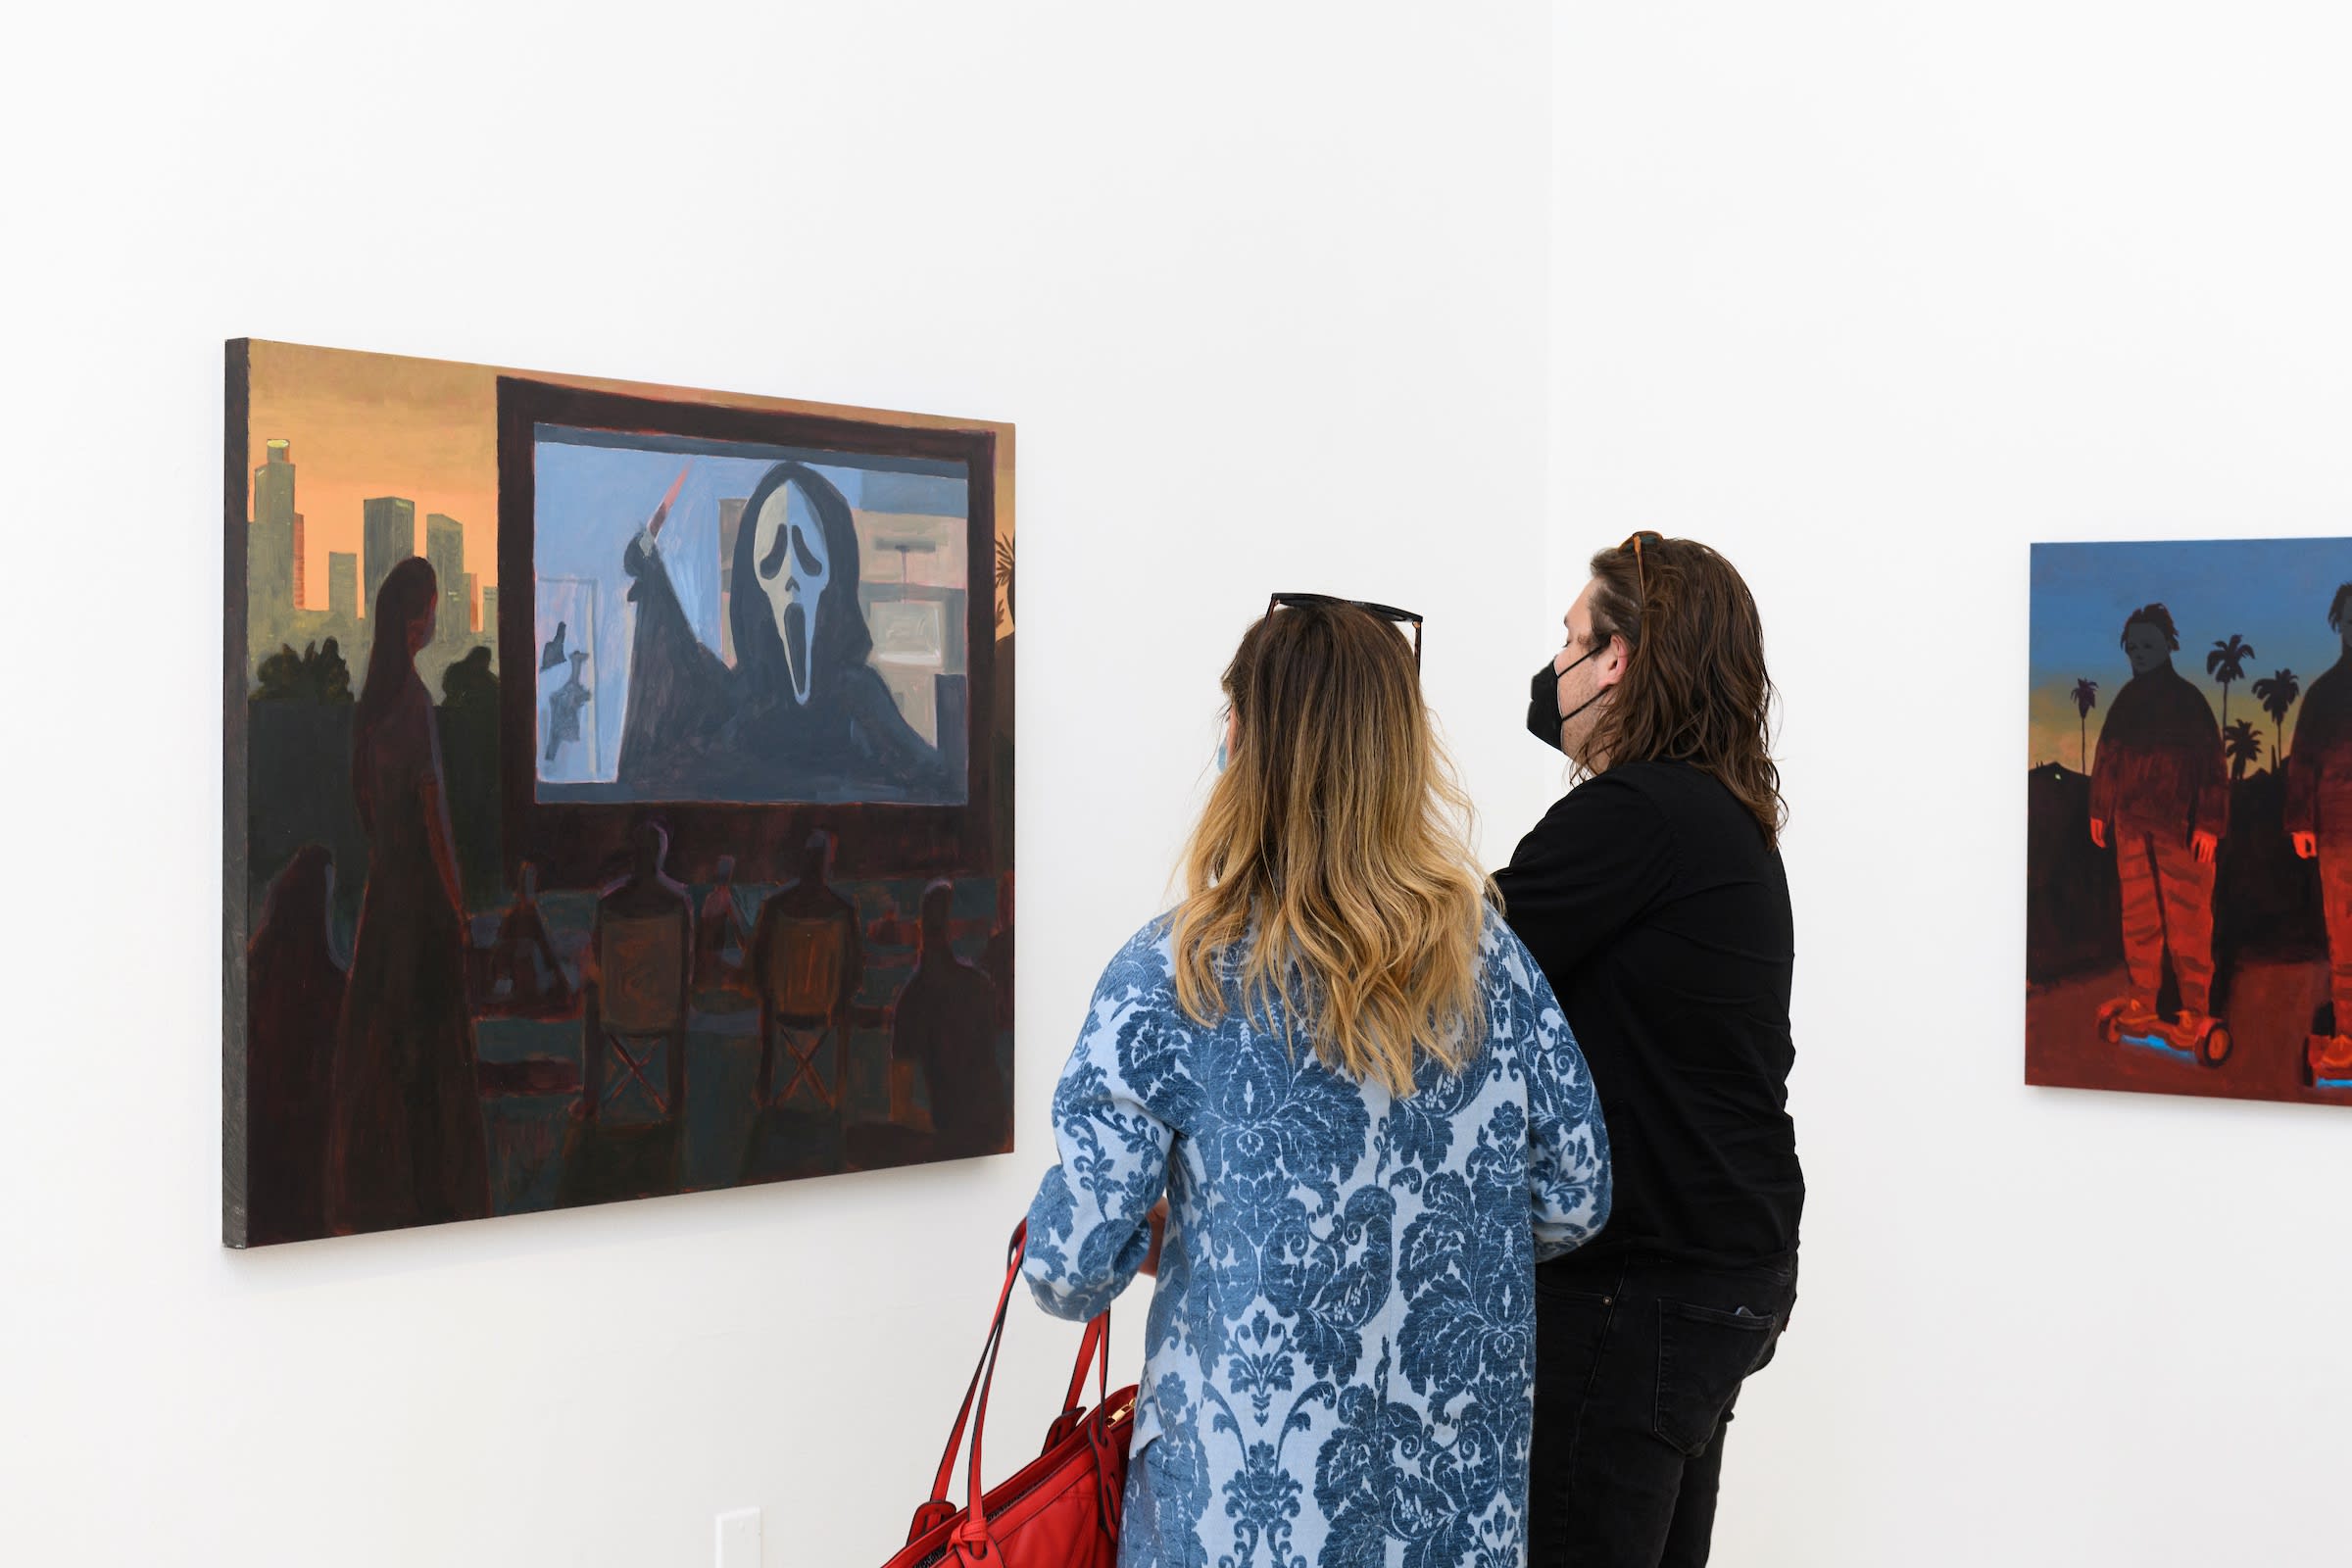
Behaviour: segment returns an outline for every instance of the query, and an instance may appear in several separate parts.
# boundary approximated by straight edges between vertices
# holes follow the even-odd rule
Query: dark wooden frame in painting
[[[919,426],[610,393],[501,375],[497,383],[499,501],[498,563],[500,612],[502,841],[510,881],[523,860],[536,862],[550,885],[584,887],[613,873],[624,862],[631,824],[658,815],[669,833],[673,874],[704,878],[722,855],[732,855],[747,877],[788,876],[808,834],[820,825],[835,832],[842,874],[994,874],[992,824],[995,631],[993,593],[967,593],[967,797],[962,805],[833,804],[579,803],[539,801],[536,786],[535,608],[535,435],[540,425],[960,463],[967,478],[967,562],[978,571],[994,557],[996,431],[987,428]]]

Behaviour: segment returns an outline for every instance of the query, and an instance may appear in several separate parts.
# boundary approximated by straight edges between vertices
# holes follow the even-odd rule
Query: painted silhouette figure
[[[465,986],[466,919],[442,771],[434,710],[414,660],[433,637],[438,591],[432,567],[421,558],[408,558],[390,569],[377,594],[369,664],[354,718],[352,775],[358,814],[368,839],[368,869],[339,1026],[332,1080],[326,1197],[327,1223],[338,1232],[368,1231],[479,1216],[489,1213],[486,1151],[476,1076],[475,1044]]]
[[[2296,855],[2318,862],[2328,944],[2333,1023],[2330,1037],[2311,1043],[2310,1065],[2317,1075],[2333,1079],[2352,1078],[2352,582],[2338,587],[2328,611],[2328,624],[2338,635],[2343,654],[2305,693],[2286,768],[2285,821]]]
[[[520,885],[514,900],[502,918],[490,955],[491,999],[516,1012],[563,1010],[571,1001],[571,984],[551,938],[536,900],[538,867],[527,860],[520,868]]]
[[[716,883],[705,899],[697,921],[695,952],[695,982],[698,990],[722,990],[739,985],[750,941],[748,925],[743,916],[732,882],[736,862],[731,856],[722,856],[716,863]]]
[[[775,799],[788,786],[796,799],[822,801],[951,800],[958,793],[940,753],[907,724],[869,660],[872,646],[858,595],[858,543],[851,507],[821,473],[795,461],[770,467],[748,499],[735,548],[728,612],[737,663],[730,667],[695,636],[658,550],[658,519],[629,542],[622,560],[638,609],[617,777],[642,799],[756,802]]]
[[[955,954],[951,945],[953,884],[943,880],[929,884],[922,896],[918,961],[893,1008],[892,1053],[894,1067],[919,1070],[927,1084],[937,1157],[955,1158],[1003,1151],[1010,1131],[1010,1091],[997,1057],[998,990],[986,973]]]
[[[541,672],[563,667],[567,658],[564,646],[567,634],[567,623],[559,619],[553,636],[543,647],[540,667]]]
[[[2219,845],[2228,828],[2230,797],[2219,725],[2204,697],[2171,662],[2180,641],[2171,614],[2163,604],[2149,604],[2127,617],[2121,642],[2133,673],[2111,705],[2092,766],[2090,834],[2096,844],[2116,850],[2122,893],[2122,932],[2132,994],[2118,1004],[2125,1019],[2153,1021],[2165,956],[2170,953],[2183,1012],[2178,1025],[2191,1032],[2212,1024],[2213,901]]]
[[[596,990],[586,1027],[581,1113],[592,1118],[603,1114],[608,1078],[616,1055],[632,1077],[643,1077],[653,1059],[649,1040],[664,1040],[668,1053],[661,1105],[666,1115],[679,1115],[685,1090],[685,1037],[692,973],[693,902],[687,889],[666,872],[667,832],[660,823],[647,821],[633,832],[631,869],[600,895],[589,946],[589,970]]]
[[[247,1188],[248,1239],[260,1244],[315,1238],[326,1232],[323,1193],[328,1085],[347,974],[333,953],[329,927],[334,868],[328,851],[313,843],[303,847],[270,886],[260,925],[248,946],[248,1144]]]
[[[566,742],[576,744],[581,740],[581,712],[591,699],[591,692],[582,679],[581,670],[588,658],[587,653],[575,651],[568,655],[570,672],[567,682],[549,696],[548,741],[544,760],[553,763],[561,746]],[[562,642],[561,625],[556,642]]]
[[[835,1032],[837,1080],[847,1060],[842,1032],[862,980],[863,956],[857,904],[831,887],[834,836],[820,828],[805,844],[800,878],[773,893],[760,906],[751,941],[749,969],[760,1002],[762,1050],[756,1090],[762,1104],[767,1102],[774,1086],[778,1031]],[[802,1070],[789,1063],[785,1094],[804,1077]]]

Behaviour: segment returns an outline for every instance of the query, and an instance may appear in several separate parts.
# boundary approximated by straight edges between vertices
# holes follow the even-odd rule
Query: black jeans
[[[1708,1559],[1727,1427],[1741,1382],[1771,1359],[1795,1296],[1795,1259],[1740,1270],[1695,1268],[1633,1256],[1581,1261],[1573,1256],[1537,1269],[1538,1366],[1530,1494],[1530,1568],[1700,1568]]]

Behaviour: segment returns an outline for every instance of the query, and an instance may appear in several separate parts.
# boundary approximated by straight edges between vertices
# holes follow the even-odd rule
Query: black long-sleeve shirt
[[[1509,922],[1544,970],[1591,1066],[1611,1142],[1615,1194],[1612,1216],[1599,1239],[1546,1269],[1577,1268],[1613,1255],[1635,1253],[1694,1264],[1734,1267],[1782,1258],[1796,1249],[1804,1187],[1785,1093],[1793,1055],[1788,1009],[1793,957],[1792,914],[1784,865],[1752,816],[1722,784],[1693,766],[1652,762],[1613,767],[1558,801],[1497,874]]]

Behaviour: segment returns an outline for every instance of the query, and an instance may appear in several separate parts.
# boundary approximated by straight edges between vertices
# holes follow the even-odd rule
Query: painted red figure
[[[2297,856],[2318,861],[2326,914],[2334,1021],[2332,1035],[2311,1041],[2308,1057],[2314,1075],[2333,1080],[2352,1079],[2352,582],[2337,588],[2328,620],[2342,642],[2344,655],[2305,693],[2286,773],[2285,822]]]
[[[2132,992],[2102,1013],[2122,1021],[2121,1034],[2154,1030],[2175,1043],[2204,1041],[2217,1027],[2212,1014],[2214,895],[2219,845],[2228,828],[2230,790],[2218,721],[2202,693],[2173,668],[2171,656],[2180,646],[2172,616],[2163,604],[2149,604],[2128,616],[2121,643],[2134,673],[2115,700],[2101,733],[2092,771],[2090,831],[2095,844],[2116,849],[2122,895],[2122,933]],[[2159,1020],[2155,1004],[2168,950],[2179,986],[2181,1012],[2177,1020]]]

